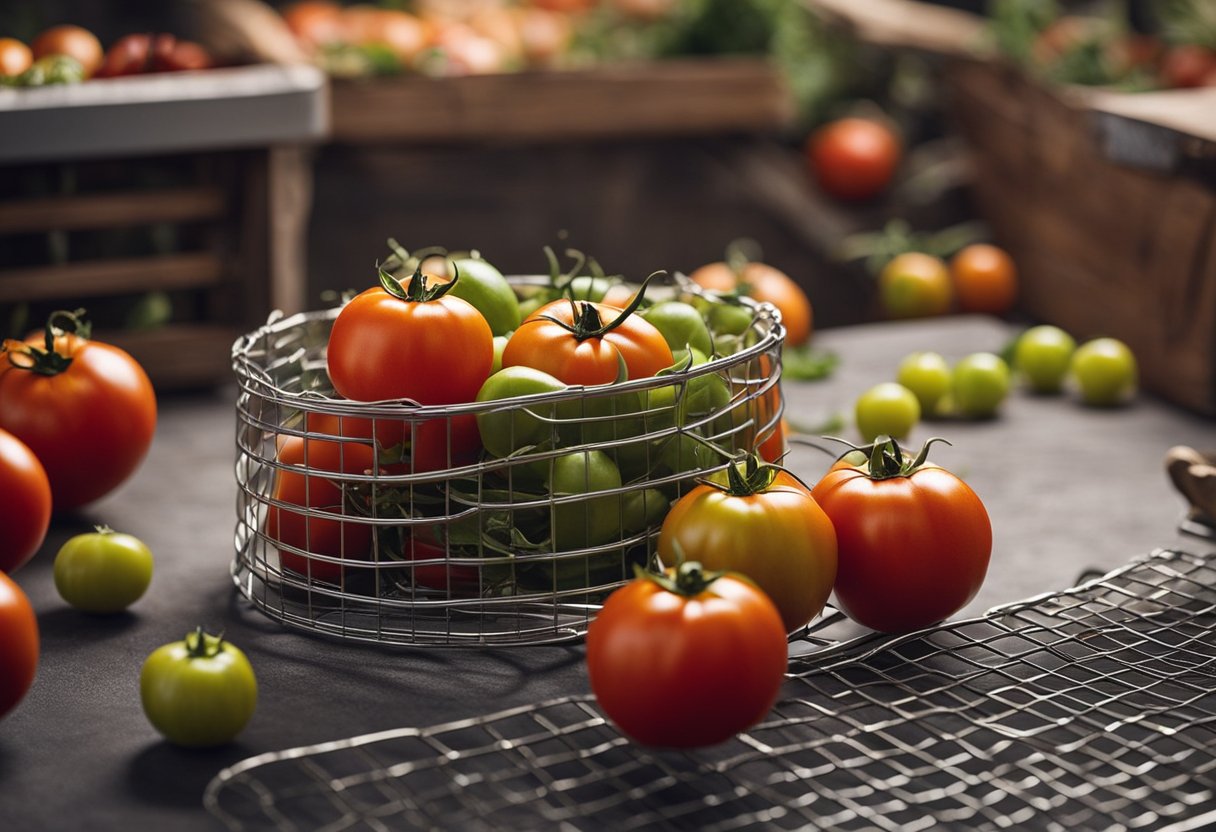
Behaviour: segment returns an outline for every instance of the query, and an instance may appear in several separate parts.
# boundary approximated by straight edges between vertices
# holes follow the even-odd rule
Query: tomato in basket
[[[613,593],[589,627],[586,641],[589,682],[601,708],[622,732],[643,745],[685,748],[717,744],[756,724],[769,712],[779,693],[787,663],[787,641],[781,617],[771,600],[749,580],[737,574],[707,571],[691,560],[662,576],[644,574]]]
[[[986,509],[974,491],[953,473],[927,461],[930,439],[915,459],[906,456],[896,441],[880,436],[874,444],[842,456],[813,488],[813,496],[831,520],[838,538],[839,552],[835,591],[836,603],[850,618],[871,629],[892,633],[910,632],[935,624],[958,612],[977,594],[986,574],[992,547],[992,529]]]

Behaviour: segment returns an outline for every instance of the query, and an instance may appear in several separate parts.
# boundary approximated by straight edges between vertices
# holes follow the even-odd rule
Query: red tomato
[[[301,473],[288,469],[277,470],[272,498],[291,505],[321,510],[338,515],[345,513],[342,487],[333,479],[317,472],[352,473],[362,474],[372,469],[374,452],[370,445],[353,442],[318,440],[289,437],[283,441],[278,453],[278,461],[285,465],[302,467],[313,473]],[[365,522],[310,517],[302,513],[272,505],[268,510],[265,533],[271,541],[292,546],[308,553],[347,559],[367,559],[371,548],[371,526]],[[339,583],[342,573],[341,565],[300,555],[280,548],[280,560],[283,567],[316,580]]]
[[[28,599],[18,585],[4,573],[0,573],[0,668],[0,717],[4,716],[20,702],[34,680],[39,656],[39,634],[37,620]]]
[[[636,579],[613,593],[589,627],[586,642],[588,675],[599,704],[621,731],[643,745],[684,748],[717,744],[761,721],[776,701],[787,664],[787,643],[781,619],[772,602],[747,579],[730,574],[718,575],[702,573],[699,563],[685,562],[663,582],[650,577]]]
[[[950,262],[950,272],[954,294],[962,311],[1001,315],[1006,313],[1014,306],[1018,291],[1017,269],[1011,257],[1003,249],[987,244],[973,244],[959,251]]]
[[[657,550],[665,563],[676,563],[681,555],[699,561],[706,569],[735,571],[748,577],[771,598],[781,614],[785,629],[791,633],[811,622],[821,611],[831,593],[837,570],[837,543],[832,524],[806,488],[785,471],[749,465],[745,474],[732,466],[691,490],[672,506],[661,528]]]
[[[481,450],[480,435],[475,416],[471,414],[414,422],[408,420],[378,419],[309,413],[306,422],[308,432],[357,439],[376,439],[381,451],[380,467],[390,473],[416,473],[464,466],[476,462]],[[401,462],[389,462],[384,458],[390,455]]]
[[[822,127],[809,138],[806,151],[812,171],[822,189],[835,198],[848,201],[862,201],[875,197],[887,188],[900,161],[901,149],[899,140],[890,128],[877,121],[861,118],[844,118]]]
[[[869,459],[855,464],[843,459],[835,464],[811,491],[832,522],[838,538],[839,564],[834,593],[839,607],[852,619],[875,630],[894,633],[908,632],[932,625],[953,615],[974,597],[984,580],[992,548],[992,532],[989,517],[979,497],[960,479],[938,466],[894,456],[889,443],[876,466]]]
[[[641,317],[607,304],[562,299],[550,302],[529,315],[508,341],[503,353],[503,367],[526,366],[545,372],[568,385],[591,385],[611,383],[618,378],[621,360],[625,365],[629,379],[648,378],[673,365],[674,361],[670,348],[659,330]]]
[[[10,77],[19,75],[31,66],[33,60],[32,52],[25,44],[18,40],[6,37],[0,39],[0,77]]]
[[[1173,88],[1196,88],[1213,84],[1212,76],[1216,74],[1216,51],[1197,45],[1184,45],[1170,48],[1162,62],[1161,73],[1167,86]]]
[[[4,430],[0,430],[0,491],[4,496],[0,510],[0,572],[11,573],[30,559],[41,547],[48,529],[51,515],[51,488],[45,470],[32,451],[16,437]]]
[[[126,35],[114,42],[106,53],[102,64],[97,72],[95,77],[118,77],[146,72],[150,67],[153,39],[151,35],[144,33],[135,33]]]
[[[161,72],[186,71],[195,71],[207,69],[214,65],[210,53],[200,45],[190,41],[178,40],[169,35],[158,35],[156,44],[153,51],[153,70]]]
[[[419,272],[401,284],[384,274],[381,286],[364,291],[345,306],[334,323],[329,339],[327,358],[329,374],[336,390],[347,398],[364,401],[407,399],[426,405],[472,402],[491,370],[494,352],[492,331],[484,318],[470,303],[446,293],[456,282],[427,287],[427,278]]]
[[[779,310],[786,330],[786,343],[795,346],[807,342],[813,333],[813,307],[805,291],[784,272],[764,263],[748,262],[737,276],[726,262],[714,262],[696,269],[689,277],[705,289],[721,292],[731,292],[741,288],[756,301],[770,303]]]
[[[51,486],[55,512],[76,509],[107,495],[134,473],[147,453],[155,431],[157,411],[154,390],[142,367],[125,351],[74,332],[55,334],[51,351],[46,351],[46,336],[32,336],[24,342],[8,342],[8,365],[0,371],[0,427],[17,436],[33,451],[46,470]],[[88,327],[73,314],[54,312],[47,332],[54,323],[85,333]]]
[[[34,59],[50,55],[67,55],[78,61],[81,65],[86,79],[94,75],[101,65],[104,57],[104,52],[98,39],[90,32],[82,27],[71,25],[59,25],[43,31],[32,43],[31,48]]]

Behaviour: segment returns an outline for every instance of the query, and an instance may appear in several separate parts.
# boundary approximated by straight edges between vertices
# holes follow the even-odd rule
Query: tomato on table
[[[1116,338],[1104,337],[1091,340],[1078,347],[1071,357],[1069,371],[1079,390],[1083,403],[1097,407],[1110,407],[1124,403],[1134,395],[1138,382],[1138,367],[1134,354],[1126,344]]]
[[[235,738],[251,718],[257,703],[257,681],[250,662],[241,650],[224,639],[204,633],[201,627],[180,641],[163,645],[148,656],[140,671],[141,701],[146,715],[154,727],[171,742],[184,747],[199,748],[221,745]]]
[[[121,612],[144,595],[152,579],[154,564],[153,555],[147,545],[134,536],[115,532],[107,527],[99,526],[95,532],[73,536],[60,548],[53,565],[54,582],[61,597],[72,606],[85,612],[106,614]]]
[[[1015,343],[1013,355],[1014,368],[1027,382],[1033,391],[1044,394],[1057,393],[1062,389],[1076,345],[1075,339],[1063,329],[1050,325],[1040,325],[1029,328],[1019,336]]]
[[[699,563],[685,562],[664,576],[644,575],[613,592],[589,627],[586,640],[588,675],[599,705],[620,730],[640,744],[661,747],[687,748],[717,744],[756,724],[769,712],[779,693],[787,663],[787,643],[782,620],[774,604],[750,580],[734,574],[704,570]]]
[[[985,507],[974,491],[955,475],[926,461],[931,439],[915,459],[907,457],[897,443],[882,436],[862,454],[850,453],[838,460],[813,489],[811,493],[833,524],[839,548],[835,593],[836,603],[850,618],[871,629],[893,633],[909,632],[940,622],[957,612],[975,596],[985,578],[992,547],[992,527]]]
[[[381,270],[381,285],[360,293],[343,307],[332,327],[327,348],[327,369],[336,391],[347,398],[360,401],[411,400],[424,405],[432,405],[471,402],[490,373],[494,351],[491,327],[473,305],[450,294],[461,278],[456,274],[450,282],[429,286],[427,276],[418,269],[403,284]]]
[[[7,365],[0,369],[0,426],[24,442],[42,463],[51,485],[53,511],[64,512],[89,504],[110,493],[136,471],[150,447],[156,427],[157,410],[154,390],[144,370],[129,354],[115,346],[89,339],[89,327],[80,311],[52,313],[42,335],[32,335],[23,342],[6,341]]]
[[[940,258],[920,252],[906,252],[895,257],[884,266],[879,275],[879,296],[884,311],[892,318],[907,318],[940,315],[948,311],[952,302],[953,290],[947,266]]]
[[[964,311],[1004,315],[1012,309],[1018,294],[1018,276],[1016,266],[1007,252],[993,245],[978,243],[963,248],[950,261],[950,271],[954,293],[960,309]]]
[[[664,563],[677,563],[682,554],[712,570],[727,570],[745,575],[771,598],[781,614],[785,630],[792,632],[808,624],[821,612],[831,592],[837,569],[837,540],[832,524],[806,487],[789,474],[770,465],[760,465],[752,455],[743,463],[733,463],[684,495],[669,511],[659,535],[658,552]]]
[[[51,487],[44,468],[32,451],[22,442],[10,433],[0,429],[0,491],[4,496],[0,509],[0,572],[12,573],[35,555],[41,546],[48,530],[52,511]]]
[[[915,393],[898,382],[883,382],[868,389],[855,402],[855,423],[864,440],[870,442],[880,435],[888,435],[900,439],[905,438],[918,423],[921,416],[921,406]]]
[[[0,718],[13,709],[23,698],[34,680],[39,658],[39,631],[36,617],[25,593],[8,575],[0,571],[0,635],[0,696]]]

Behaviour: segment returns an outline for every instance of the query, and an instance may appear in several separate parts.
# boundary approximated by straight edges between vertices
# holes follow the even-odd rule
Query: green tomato
[[[509,335],[499,335],[493,337],[493,355],[491,371],[491,375],[498,372],[502,369],[502,358]]]
[[[478,413],[476,418],[483,445],[490,454],[502,458],[526,446],[539,445],[555,438],[555,427],[544,419],[555,419],[556,409],[555,405],[536,405],[526,408],[505,404],[502,409]],[[525,366],[511,366],[503,369],[492,375],[484,382],[475,399],[479,403],[495,401],[521,396],[556,392],[566,389],[566,385],[547,373]]]
[[[984,352],[967,355],[956,364],[953,371],[952,392],[953,405],[958,414],[970,418],[986,418],[995,415],[1008,394],[1010,386],[1010,371],[1005,361],[995,354]]]
[[[1013,357],[1014,367],[1027,381],[1033,390],[1040,393],[1058,393],[1063,386],[1076,345],[1075,340],[1066,331],[1054,326],[1043,325],[1029,328],[1019,336],[1014,346]]]
[[[245,726],[255,710],[257,697],[257,683],[252,667],[242,651],[221,638],[205,634],[201,627],[181,641],[164,645],[151,653],[143,664],[140,675],[140,689],[143,708],[151,724],[172,743],[187,747],[209,747],[224,744],[235,738]]]
[[[912,391],[900,384],[893,382],[885,382],[872,387],[859,397],[855,405],[855,417],[858,430],[868,443],[880,435],[886,435],[896,439],[904,439],[919,421],[921,413],[919,401]]]
[[[622,525],[622,496],[615,494],[555,504],[551,506],[552,551],[558,552],[605,544],[620,536]],[[554,497],[592,494],[621,487],[622,483],[618,467],[606,453],[599,450],[575,452],[554,458],[547,486]]]
[[[703,354],[710,354],[714,348],[709,328],[699,312],[691,305],[678,301],[662,301],[641,313],[642,317],[658,329],[673,352],[690,347]]]
[[[940,354],[933,352],[917,352],[906,356],[900,364],[897,373],[896,381],[913,392],[917,399],[923,414],[932,414],[950,389],[952,376],[950,366]]]
[[[616,281],[605,277],[579,276],[574,278],[569,282],[566,294],[574,300],[597,302],[602,301],[608,291]]]
[[[54,582],[61,597],[72,606],[89,613],[117,613],[126,609],[143,595],[149,586],[153,572],[153,554],[144,543],[131,535],[118,533],[99,526],[97,532],[75,535],[59,549],[53,565]]]
[[[555,298],[547,292],[539,292],[536,294],[518,302],[521,321],[526,319],[537,310]]]
[[[1119,404],[1127,400],[1136,391],[1138,374],[1137,362],[1133,353],[1123,342],[1113,338],[1098,338],[1081,345],[1072,356],[1070,371],[1078,386],[1083,402],[1089,405],[1105,407]]]
[[[728,335],[742,335],[751,326],[753,319],[753,313],[751,309],[740,304],[724,302],[711,303],[706,319],[709,328],[715,336]]]
[[[517,329],[521,321],[521,312],[519,302],[512,287],[498,269],[485,260],[472,258],[461,258],[453,261],[460,277],[448,294],[464,299],[480,311],[490,326],[493,335],[500,336]]]

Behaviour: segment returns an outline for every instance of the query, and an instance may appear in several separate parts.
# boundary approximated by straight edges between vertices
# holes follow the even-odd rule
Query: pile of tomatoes
[[[94,34],[80,26],[65,24],[46,29],[28,45],[14,38],[0,37],[0,84],[22,87],[75,83],[93,78],[115,77],[153,72],[169,72],[206,69],[214,64],[210,54],[199,44],[178,38],[171,34],[133,33],[120,38],[107,51]]]

